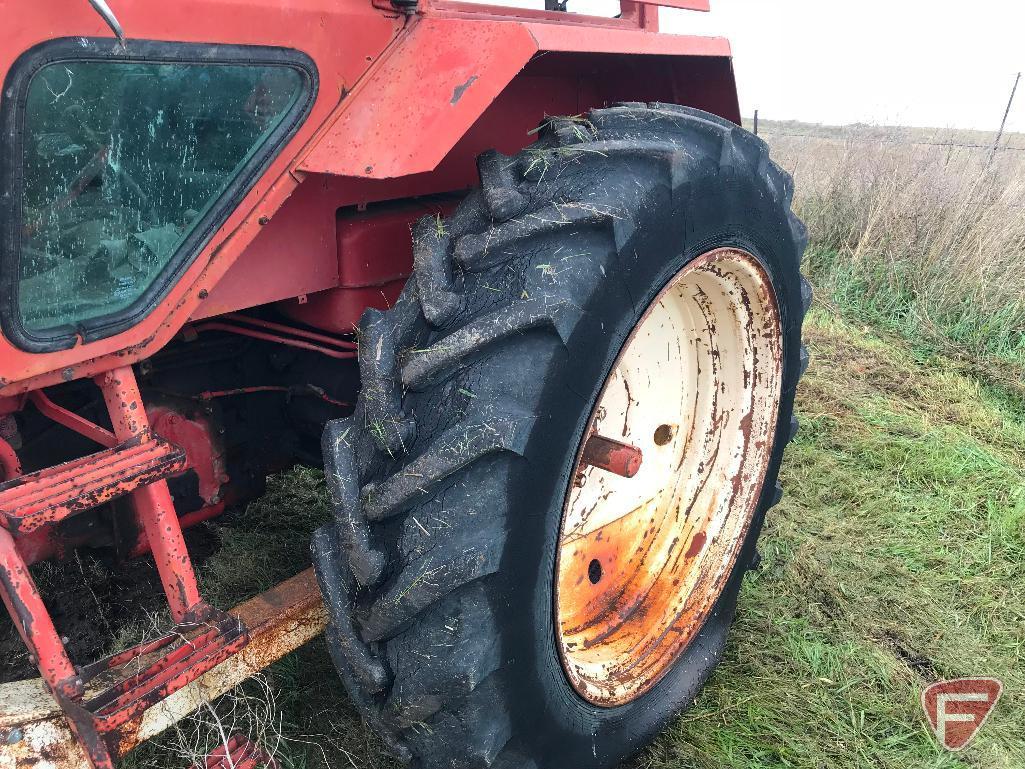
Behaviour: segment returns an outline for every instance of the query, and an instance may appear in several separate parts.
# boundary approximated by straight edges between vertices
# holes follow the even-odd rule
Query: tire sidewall
[[[790,430],[794,392],[799,374],[801,303],[796,245],[785,205],[771,197],[758,174],[739,175],[728,166],[698,174],[675,199],[667,190],[652,198],[653,206],[638,215],[636,231],[619,250],[605,284],[587,302],[582,320],[547,373],[538,424],[523,454],[526,460],[512,476],[508,496],[512,505],[507,547],[493,595],[503,633],[502,656],[513,730],[523,744],[523,752],[536,758],[543,767],[594,769],[611,766],[648,743],[673,715],[691,704],[722,655],[742,579],[752,558],[766,509],[773,504],[780,461]],[[694,258],[720,247],[738,247],[756,256],[766,270],[777,297],[783,332],[783,374],[774,444],[756,513],[731,575],[699,633],[654,688],[627,705],[605,709],[587,702],[572,689],[561,664],[554,622],[555,565],[564,501],[580,441],[599,393],[624,343],[646,308],[668,281]]]

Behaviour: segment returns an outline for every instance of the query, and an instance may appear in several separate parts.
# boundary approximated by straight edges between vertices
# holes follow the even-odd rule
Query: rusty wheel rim
[[[598,398],[578,453],[572,482],[565,499],[556,567],[556,625],[563,666],[574,689],[590,703],[610,707],[626,704],[653,688],[693,640],[728,581],[757,506],[774,441],[782,368],[781,326],[774,292],[764,268],[752,254],[736,249],[717,249],[694,260],[674,276],[647,309],[625,343]]]

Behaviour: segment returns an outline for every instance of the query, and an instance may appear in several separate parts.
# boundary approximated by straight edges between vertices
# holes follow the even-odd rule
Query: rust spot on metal
[[[695,534],[685,555],[686,559],[692,559],[700,553],[704,547],[707,537],[706,533],[704,531],[700,531]]]
[[[653,437],[654,442],[656,445],[663,446],[669,443],[672,439],[676,429],[672,425],[666,424],[661,424],[655,431]]]

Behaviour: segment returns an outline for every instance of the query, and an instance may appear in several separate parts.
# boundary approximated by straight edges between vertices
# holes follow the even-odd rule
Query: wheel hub
[[[697,634],[728,580],[756,509],[775,436],[782,367],[781,327],[774,292],[762,265],[751,254],[735,249],[717,249],[694,260],[673,277],[647,309],[623,347],[592,412],[565,502],[556,569],[556,626],[564,670],[577,693],[594,704],[611,707],[628,703],[655,686]]]

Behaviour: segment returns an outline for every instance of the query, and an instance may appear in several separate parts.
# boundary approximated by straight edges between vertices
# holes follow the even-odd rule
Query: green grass
[[[785,500],[771,512],[762,541],[763,567],[746,579],[725,659],[691,710],[675,721],[653,746],[622,769],[927,767],[1025,767],[1025,659],[1025,483],[1025,422],[1018,399],[971,374],[961,363],[816,308],[805,325],[813,363],[798,393],[801,433],[788,450],[783,477]],[[218,705],[222,717],[271,741],[283,767],[390,769],[395,766],[352,711],[319,640],[271,668],[264,677]],[[307,532],[327,515],[322,477],[299,469],[276,478],[267,496],[221,530],[224,548],[203,567],[205,588],[228,604],[307,565]],[[966,675],[994,675],[1004,680],[1005,695],[975,743],[956,756],[938,749],[927,728],[917,700],[923,687],[935,679]],[[209,712],[137,755],[135,766],[180,766],[182,755],[211,741]]]
[[[1019,415],[977,381],[937,358],[924,363],[912,348],[815,310],[806,328],[813,361],[797,398],[802,430],[786,454],[784,501],[770,515],[762,541],[763,568],[746,582],[726,658],[695,705],[633,766],[646,769],[706,767],[1025,767],[1025,714],[1022,709],[1025,608],[1025,429]],[[958,756],[937,749],[917,703],[923,686],[941,677],[994,674],[1005,682],[1005,696],[975,743]]]
[[[844,316],[898,335],[922,354],[942,354],[972,368],[977,375],[1008,386],[1020,396],[1025,392],[1020,383],[1020,370],[1025,364],[1025,328],[1022,324],[1023,308],[1021,300],[996,307],[980,306],[968,293],[956,303],[947,296],[937,297],[925,289],[919,291],[914,287],[922,282],[913,263],[873,258],[855,262],[848,252],[820,246],[810,248],[805,260],[805,270],[824,300]],[[946,276],[948,286],[957,283],[953,276]]]

